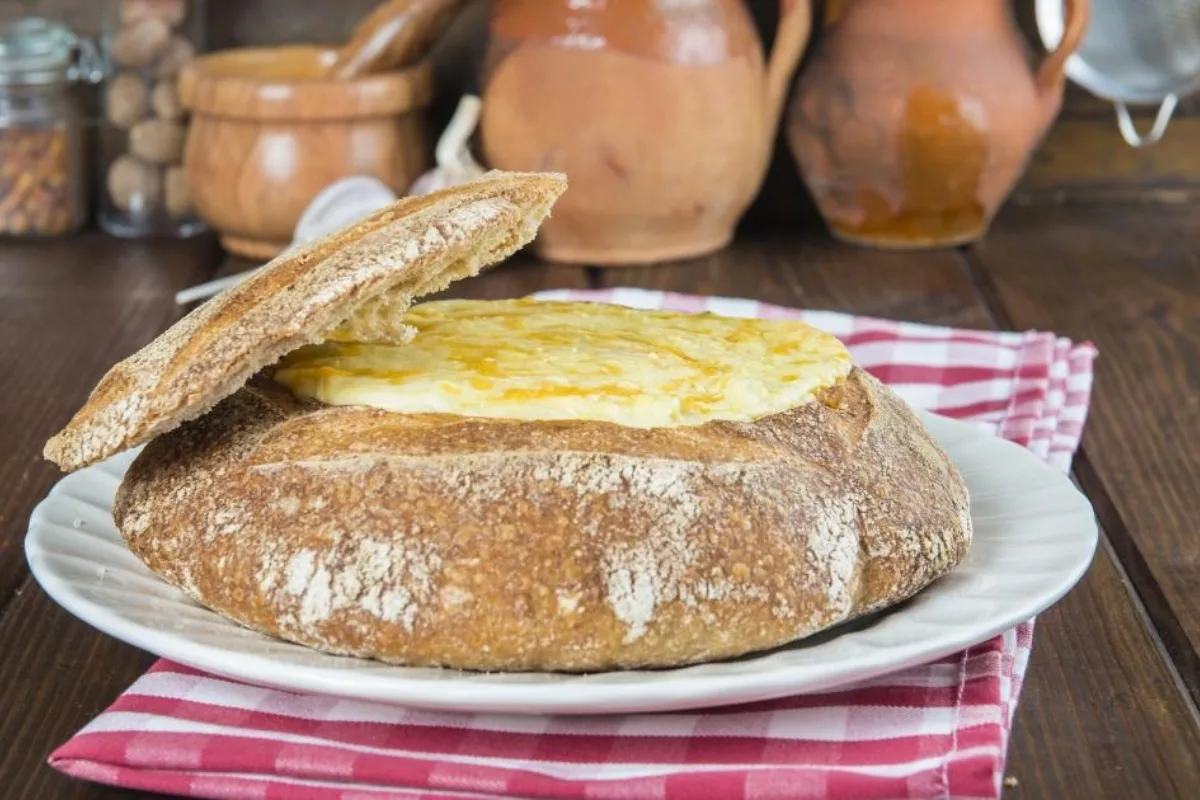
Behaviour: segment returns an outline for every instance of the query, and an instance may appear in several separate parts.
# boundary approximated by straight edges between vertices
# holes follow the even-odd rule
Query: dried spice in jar
[[[37,18],[27,18],[0,26],[0,234],[19,236],[57,236],[75,231],[87,218],[87,177],[83,139],[83,109],[75,85],[80,78],[97,79],[99,74],[90,58],[94,51],[62,25]]]
[[[0,129],[0,230],[9,235],[61,235],[72,231],[78,223],[77,199],[73,191],[68,136],[61,127],[41,128],[9,128]]]

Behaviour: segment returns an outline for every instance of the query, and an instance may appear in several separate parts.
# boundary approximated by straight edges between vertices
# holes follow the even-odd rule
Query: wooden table
[[[1095,342],[1101,351],[1093,409],[1075,473],[1103,522],[1102,544],[1089,574],[1066,599],[1039,619],[1033,658],[1020,703],[1008,769],[1011,798],[1159,798],[1195,796],[1200,770],[1200,454],[1200,210],[1186,207],[1009,208],[984,244],[967,250],[924,254],[894,254],[854,249],[831,242],[821,231],[748,239],[723,253],[687,264],[613,271],[549,266],[524,258],[454,288],[458,294],[492,297],[517,296],[539,288],[626,285],[760,298],[764,301],[979,328],[1040,328]],[[213,275],[221,256],[210,240],[135,245],[88,234],[74,241],[0,246],[0,487],[0,795],[16,798],[117,797],[125,793],[69,780],[45,766],[46,755],[111,701],[152,662],[150,656],[95,632],[54,605],[30,578],[21,549],[27,517],[58,475],[39,455],[43,441],[64,423],[110,364],[148,340],[177,316],[172,293]]]

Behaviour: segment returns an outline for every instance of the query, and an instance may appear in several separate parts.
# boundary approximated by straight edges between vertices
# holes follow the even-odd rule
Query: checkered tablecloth
[[[426,712],[239,685],[161,660],[109,708],[49,757],[53,767],[78,778],[174,794],[218,798],[671,798],[989,798],[999,795],[1011,723],[1032,643],[1033,621],[952,657],[840,690],[730,708],[634,716],[530,718]],[[641,307],[714,312],[732,316],[799,317],[842,338],[857,362],[917,406],[972,423],[1024,446],[1065,471],[1077,447],[1088,408],[1095,348],[1049,334],[972,331],[769,306],[755,301],[616,289],[597,292],[551,291],[540,297],[614,302]]]

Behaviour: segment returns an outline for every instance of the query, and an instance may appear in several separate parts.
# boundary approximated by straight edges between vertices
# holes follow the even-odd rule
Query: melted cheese
[[[798,321],[741,319],[663,311],[634,310],[613,305],[535,301],[450,301],[431,302],[413,307],[402,320],[418,332],[408,345],[346,343],[337,332],[324,344],[305,347],[285,357],[274,377],[299,397],[339,406],[368,406],[399,413],[432,413],[524,420],[599,420],[632,427],[694,426],[712,420],[748,421],[799,406],[850,372],[850,356],[837,339]]]

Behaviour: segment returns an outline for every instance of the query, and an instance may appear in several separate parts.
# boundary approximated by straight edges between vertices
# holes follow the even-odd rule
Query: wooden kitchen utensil
[[[290,244],[297,220],[313,197],[332,182],[354,175],[375,177],[400,194],[429,166],[430,154],[422,111],[433,94],[430,65],[339,81],[326,76],[338,52],[311,46],[229,50],[202,56],[181,75],[181,99],[194,112],[183,161],[196,207],[230,252],[252,259],[268,259]]]
[[[1089,0],[1067,0],[1067,29],[1060,45],[1035,71],[1007,0],[841,0],[839,20],[831,27],[801,78],[789,113],[788,138],[804,179],[834,235],[849,241],[882,247],[911,248],[951,246],[980,238],[1024,171],[1030,157],[1061,108],[1066,60],[1079,46],[1088,22]]]
[[[356,27],[351,38],[338,52],[337,57],[329,67],[328,76],[340,80],[350,80],[361,76],[410,66],[423,59],[434,42],[466,0],[391,0],[379,6]]]
[[[617,2],[579,2],[575,0],[493,0],[481,130],[484,155],[491,167],[516,170],[562,170],[572,183],[538,237],[535,250],[550,260],[603,265],[640,264],[699,255],[725,246],[764,178],[791,74],[804,49],[810,29],[809,0],[782,0],[780,25],[770,62],[764,66],[761,41],[741,0],[621,0]]]

